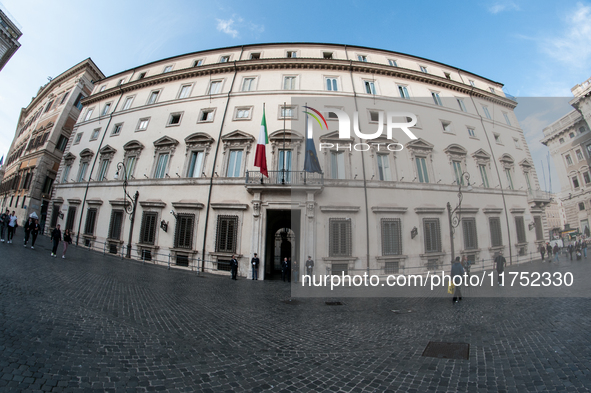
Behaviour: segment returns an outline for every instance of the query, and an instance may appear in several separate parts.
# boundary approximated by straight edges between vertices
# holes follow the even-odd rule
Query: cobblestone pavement
[[[324,299],[290,299],[289,287],[278,281],[256,281],[198,274],[120,259],[72,247],[65,259],[50,257],[49,239],[41,237],[35,250],[23,248],[18,234],[14,244],[0,244],[0,391],[206,391],[353,392],[370,391],[449,392],[466,391],[588,391],[591,386],[589,368],[591,364],[590,327],[591,301],[586,298],[468,298],[454,305],[449,298],[344,298],[342,306],[327,306]],[[429,341],[470,343],[469,360],[455,360],[421,356]],[[572,268],[591,270],[590,260]]]

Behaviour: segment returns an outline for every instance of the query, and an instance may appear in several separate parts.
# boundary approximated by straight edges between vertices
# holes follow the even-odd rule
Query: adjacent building
[[[566,216],[566,221],[564,229],[571,233],[588,233],[589,229],[591,210],[591,174],[589,166],[591,162],[591,134],[590,130],[591,118],[591,78],[571,89],[574,97],[570,102],[574,109],[570,112],[544,129],[544,137],[541,142],[548,147],[556,167],[561,185],[561,191],[557,194],[563,204]]]
[[[0,72],[13,55],[20,47],[19,39],[23,35],[17,26],[14,21],[12,21],[0,5]]]
[[[8,208],[15,211],[17,216],[22,220],[35,212],[44,226],[53,186],[62,156],[82,108],[81,101],[92,92],[94,82],[105,77],[91,59],[86,59],[53,79],[39,90],[28,106],[21,110],[14,138],[3,165],[4,177],[0,185],[0,199],[2,208]]]
[[[250,276],[250,259],[255,251],[261,258],[260,273],[270,279],[279,269],[279,261],[286,256],[301,262],[311,255],[317,273],[368,272],[375,274],[412,273],[449,267],[453,245],[456,255],[465,255],[480,264],[502,250],[512,263],[528,260],[548,235],[543,207],[551,198],[541,191],[526,141],[513,111],[517,102],[503,93],[502,84],[446,64],[405,54],[359,46],[301,43],[245,45],[191,53],[140,65],[100,80],[82,103],[84,110],[75,125],[57,175],[51,206],[49,228],[59,223],[74,232],[80,244],[124,256],[128,250],[134,259],[169,261],[180,266],[199,266],[211,271],[226,271],[232,254],[239,258],[239,275]],[[268,178],[253,164],[264,109],[268,133],[267,156]],[[312,137],[322,173],[304,172],[306,157],[312,154],[305,139]],[[454,236],[450,235],[447,202],[455,209],[462,191],[461,215],[452,215]],[[350,135],[342,136],[345,115],[351,120]],[[408,124],[410,134],[392,124]]]

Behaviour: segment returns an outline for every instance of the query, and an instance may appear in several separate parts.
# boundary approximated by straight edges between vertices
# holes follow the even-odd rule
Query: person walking
[[[312,279],[312,278],[314,266],[314,262],[311,257],[312,256],[308,256],[308,258],[305,263],[306,273],[310,278],[310,283]]]
[[[62,239],[62,235],[59,224],[57,224],[56,228],[52,231],[51,238],[53,245],[51,256],[56,258],[57,249],[59,244]]]
[[[539,251],[541,255],[542,261],[544,261],[544,259],[546,251],[546,247],[543,243],[542,245],[540,245]]]
[[[460,256],[456,257],[451,269],[451,274],[452,283],[454,284],[455,290],[453,295],[452,302],[455,303],[462,300],[461,285],[461,280],[459,285],[455,285],[458,280],[454,280],[454,277],[460,276],[462,281],[465,271],[460,261]]]
[[[258,270],[260,261],[258,257],[257,258],[257,253],[254,253],[254,256],[251,261],[252,269],[252,280],[258,280]]]
[[[232,258],[230,262],[231,272],[231,279],[236,280],[237,280],[238,261],[237,260],[235,257],[235,255],[232,255]]]
[[[38,219],[34,219],[34,222],[33,227],[31,231],[32,240],[31,249],[34,249],[34,246],[38,235],[40,230],[40,227]]]
[[[12,240],[15,232],[18,227],[18,220],[16,214],[15,216],[15,211],[12,211],[12,212],[9,216],[8,228],[7,243],[12,243]]]
[[[548,241],[546,248],[547,254],[549,260],[550,262],[552,258],[553,248]]]
[[[34,225],[34,221],[33,218],[30,217],[26,223],[25,222],[24,229],[25,234],[24,239],[24,247],[26,248],[32,230]]]
[[[506,260],[502,254],[502,252],[499,252],[494,260],[496,264],[496,268],[498,275],[498,282],[499,286],[504,286],[502,276],[504,269],[506,265]]]
[[[555,244],[553,249],[554,257],[555,262],[559,262],[559,249],[557,244]]]
[[[65,255],[68,247],[68,245],[72,243],[72,240],[70,232],[67,228],[64,232],[63,240],[63,244],[62,259],[65,259]]]
[[[9,211],[7,208],[6,211],[1,214],[0,215],[0,242],[4,243],[5,241],[5,232],[7,231],[7,227],[9,219]]]
[[[572,244],[573,243],[569,244],[568,249],[568,251],[570,255],[570,258],[571,262],[573,260],[572,256],[573,252],[573,246]]]

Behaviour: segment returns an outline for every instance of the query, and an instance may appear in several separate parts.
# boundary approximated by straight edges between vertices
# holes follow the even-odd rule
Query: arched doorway
[[[299,225],[300,210],[267,210],[267,222],[265,256],[265,279],[279,279],[281,276],[281,261],[286,257],[291,258],[292,261],[298,260],[299,256]]]

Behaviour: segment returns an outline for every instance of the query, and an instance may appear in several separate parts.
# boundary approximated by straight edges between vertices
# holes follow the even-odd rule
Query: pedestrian
[[[295,259],[292,264],[292,268],[294,284],[298,282],[299,272],[299,265],[297,261]]]
[[[583,240],[582,243],[581,247],[582,247],[583,252],[585,260],[587,257],[587,245],[586,240]]]
[[[548,241],[547,246],[547,253],[549,261],[552,259],[553,248]]]
[[[68,245],[72,243],[72,240],[70,232],[67,228],[64,232],[63,241],[63,246],[62,259],[65,259],[65,255],[68,247]]]
[[[254,253],[254,256],[251,261],[252,267],[252,280],[258,280],[258,270],[259,264],[260,262],[258,256],[257,258],[257,253]]]
[[[34,223],[33,228],[31,231],[32,241],[31,249],[34,249],[34,246],[38,235],[40,230],[40,227],[38,219],[34,219]]]
[[[281,273],[282,281],[285,282],[287,277],[287,271],[288,259],[286,256],[282,262],[281,260]]]
[[[56,257],[57,249],[59,244],[62,239],[62,236],[59,223],[56,227],[52,232],[51,239],[53,242],[53,246],[51,255],[52,257]]]
[[[292,264],[291,259],[289,256],[287,259],[286,274],[288,282],[291,282],[291,274]]]
[[[308,256],[308,258],[306,262],[305,261],[306,274],[310,277],[310,281],[311,283],[313,272],[314,266],[314,262],[311,257],[312,256]]]
[[[9,211],[7,207],[6,212],[1,213],[0,216],[0,242],[5,242],[5,232],[6,232],[9,219]]]
[[[554,257],[555,262],[559,262],[559,249],[557,244],[555,244],[553,249]]]
[[[16,214],[15,216],[15,211],[12,211],[11,215],[9,215],[8,229],[7,242],[8,243],[12,243],[12,240],[15,232],[18,227],[18,220]]]
[[[463,278],[465,271],[460,261],[460,256],[456,257],[451,269],[451,276],[452,282],[455,288],[454,294],[453,295],[452,302],[455,303],[462,300],[461,288],[461,281]],[[456,276],[460,276],[460,280],[453,280]],[[460,281],[460,283],[456,285],[457,281]]]
[[[572,257],[573,251],[573,247],[572,242],[570,245],[569,243],[568,250],[568,251],[570,255],[570,260],[574,259]]]
[[[506,260],[502,254],[502,252],[499,252],[494,260],[496,264],[496,268],[498,275],[498,282],[499,286],[504,286],[503,281],[503,275],[504,269],[506,265]]]
[[[230,262],[231,272],[231,279],[236,280],[237,280],[238,261],[237,260],[235,257],[235,255],[232,255],[232,258]]]
[[[539,251],[541,255],[542,261],[544,261],[544,259],[546,251],[546,247],[543,243],[542,245],[540,245]]]
[[[29,217],[28,221],[25,223],[24,228],[24,234],[25,232],[24,241],[24,247],[26,248],[32,230],[34,225],[34,221],[33,218]]]

